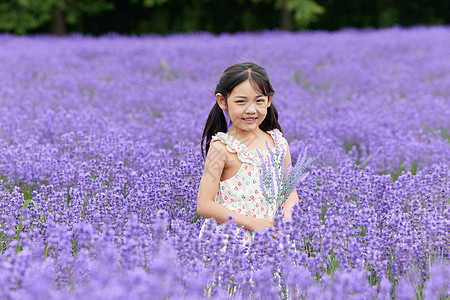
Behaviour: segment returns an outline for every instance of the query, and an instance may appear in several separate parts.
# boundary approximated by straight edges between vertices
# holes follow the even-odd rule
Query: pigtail
[[[266,117],[262,123],[259,126],[260,129],[267,132],[267,131],[275,129],[279,129],[281,133],[282,131],[280,124],[279,126],[278,119],[278,113],[276,108],[272,102],[271,106],[267,108],[267,113]]]
[[[201,148],[203,160],[208,153],[212,136],[219,132],[227,132],[228,128],[223,110],[220,107],[217,102],[216,102],[209,114],[206,123],[202,136],[201,143]],[[203,148],[205,137],[206,139],[205,150],[206,154],[204,153]]]

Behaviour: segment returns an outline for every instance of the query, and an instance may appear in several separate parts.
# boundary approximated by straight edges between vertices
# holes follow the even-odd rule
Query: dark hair
[[[274,95],[274,90],[271,84],[266,70],[255,63],[247,62],[232,65],[224,71],[215,90],[215,94],[220,93],[226,100],[235,87],[248,79],[253,87],[264,95],[269,97]],[[202,136],[201,143],[202,157],[205,159],[203,148],[204,141],[206,137],[205,153],[208,153],[209,148],[212,136],[219,132],[227,132],[228,128],[224,113],[216,101],[208,116]],[[273,103],[268,107],[266,116],[262,123],[258,126],[261,130],[266,131],[272,130],[276,128],[281,131],[281,128],[278,122],[278,113]]]

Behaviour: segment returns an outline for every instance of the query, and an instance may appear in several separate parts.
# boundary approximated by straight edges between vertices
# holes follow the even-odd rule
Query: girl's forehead
[[[232,90],[232,94],[240,93],[253,94],[259,95],[264,94],[262,90],[256,83],[257,82],[250,82],[250,80],[248,79],[238,85]]]

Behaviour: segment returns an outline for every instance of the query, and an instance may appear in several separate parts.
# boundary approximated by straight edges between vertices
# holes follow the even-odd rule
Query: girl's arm
[[[216,203],[214,200],[219,186],[220,178],[227,162],[226,146],[220,142],[216,143],[212,142],[206,157],[204,172],[201,179],[198,192],[197,203],[197,211],[199,215],[205,218],[214,218],[219,223],[226,223],[228,215],[233,215],[233,220],[239,227],[242,226],[249,231],[260,230],[269,227],[273,224],[273,220],[263,219],[255,219],[241,214],[226,208],[220,204]]]
[[[291,193],[286,200],[281,211],[285,214],[284,218],[282,219],[288,219],[288,220],[292,218],[292,209],[295,204],[299,202],[299,198],[297,193],[296,188],[294,188]],[[289,148],[289,145],[287,145],[287,150],[285,158],[285,168],[287,168],[291,162],[291,156]]]

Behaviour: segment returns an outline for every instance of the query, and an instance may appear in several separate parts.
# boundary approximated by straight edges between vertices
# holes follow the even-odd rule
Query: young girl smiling
[[[286,154],[284,160],[286,169],[291,162],[291,158],[288,143],[282,135],[281,127],[278,122],[278,113],[272,102],[274,91],[266,71],[261,67],[253,63],[248,62],[232,65],[225,70],[216,87],[215,94],[216,102],[208,117],[202,137],[202,156],[203,154],[203,142],[206,137],[206,157],[204,171],[200,182],[197,200],[197,210],[200,216],[215,219],[219,224],[227,221],[230,214],[234,222],[240,227],[245,227],[244,242],[251,241],[253,230],[261,231],[269,227],[273,227],[273,219],[277,208],[275,203],[268,203],[260,188],[261,162],[256,150],[266,155],[270,154],[266,145],[266,141],[272,150],[275,146],[275,138],[284,149]],[[291,219],[291,209],[298,201],[297,192],[295,188],[286,201],[282,210],[285,215],[284,219]],[[223,111],[227,112],[232,126],[229,131]]]

